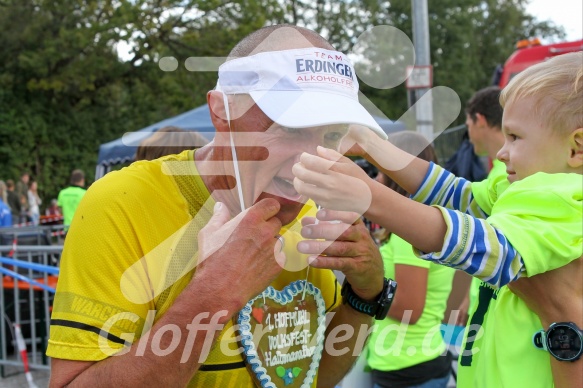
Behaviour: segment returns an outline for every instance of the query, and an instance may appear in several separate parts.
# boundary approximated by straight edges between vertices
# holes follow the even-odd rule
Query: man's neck
[[[224,156],[223,147],[213,147],[211,142],[210,144],[198,149],[194,153],[194,162],[200,174],[200,177],[211,195],[215,201],[224,203],[233,215],[238,213],[240,208],[239,202],[232,194],[236,188],[236,184],[232,173],[227,173],[225,169],[225,163],[228,163],[231,157],[230,154]],[[205,171],[201,172],[198,165],[212,161],[213,174],[209,174]]]

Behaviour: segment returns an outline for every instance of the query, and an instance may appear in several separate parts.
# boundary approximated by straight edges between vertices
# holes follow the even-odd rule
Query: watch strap
[[[533,344],[536,348],[548,351],[546,344],[546,332],[543,328],[534,334],[532,340],[533,340]]]
[[[342,288],[341,294],[343,299],[343,303],[347,304],[357,311],[373,317],[377,320],[381,320],[385,318],[394,297],[397,283],[390,279],[384,278],[383,284],[383,288],[380,294],[376,297],[374,301],[366,301],[359,297],[353,290],[349,282],[345,278]]]

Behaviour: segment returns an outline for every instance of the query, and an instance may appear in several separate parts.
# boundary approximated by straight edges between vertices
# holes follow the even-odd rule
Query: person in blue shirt
[[[11,211],[7,204],[5,203],[5,199],[7,191],[6,188],[6,184],[2,181],[0,181],[0,227],[12,227],[12,216]]]

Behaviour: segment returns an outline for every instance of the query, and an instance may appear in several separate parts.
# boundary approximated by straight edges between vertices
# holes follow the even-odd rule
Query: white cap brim
[[[355,124],[367,127],[374,131],[379,136],[386,141],[387,135],[366,109],[357,101],[347,96],[326,92],[320,92],[313,90],[269,90],[267,91],[249,91],[250,95],[261,110],[273,121],[282,126],[293,128],[304,128],[338,124]]]

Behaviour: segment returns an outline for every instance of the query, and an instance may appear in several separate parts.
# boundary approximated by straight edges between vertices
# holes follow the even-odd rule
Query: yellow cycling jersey
[[[119,171],[109,173],[91,186],[76,211],[65,244],[61,260],[60,275],[54,302],[47,355],[56,358],[87,361],[99,361],[122,349],[126,341],[132,343],[139,338],[146,323],[153,324],[162,316],[189,282],[195,271],[198,232],[206,223],[212,214],[214,203],[195,167],[193,150],[151,161],[141,161]],[[225,356],[219,346],[215,346],[202,366],[191,381],[189,386],[208,387],[212,386],[229,387],[254,386],[251,376],[244,364],[242,354]],[[311,268],[307,279],[321,291],[328,312],[340,304],[339,287],[332,271]],[[314,202],[308,202],[294,222],[281,230],[286,237],[284,250],[288,260],[308,260],[296,251],[297,242],[301,240],[299,219],[306,215],[315,215],[316,208]],[[306,268],[295,272],[284,270],[272,285],[276,289],[281,289],[292,282],[306,279]],[[232,341],[228,323],[217,341]]]

